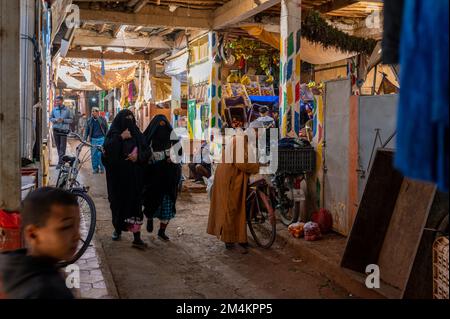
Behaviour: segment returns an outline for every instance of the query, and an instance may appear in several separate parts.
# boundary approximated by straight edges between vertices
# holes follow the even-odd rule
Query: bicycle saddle
[[[75,162],[76,158],[71,156],[66,155],[66,156],[63,157],[62,160],[64,163],[68,163],[72,165]]]

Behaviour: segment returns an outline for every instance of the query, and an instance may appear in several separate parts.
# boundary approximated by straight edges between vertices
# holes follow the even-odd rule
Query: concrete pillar
[[[301,0],[281,0],[281,7],[280,29],[281,33],[280,73],[280,119],[281,135],[284,137],[298,134],[300,130],[300,86],[301,58],[300,54],[301,34]]]
[[[21,82],[21,95],[20,106],[21,128],[21,157],[26,158],[31,160],[33,158],[34,134],[33,122],[34,114],[33,107],[35,103],[35,75],[34,52],[34,48],[33,44],[28,37],[32,38],[35,34],[35,0],[20,0],[21,10],[21,33],[24,37],[21,37],[20,50],[21,70],[20,68]]]
[[[21,177],[20,168],[21,164],[20,155],[20,118],[19,114],[20,92],[20,57],[20,47],[20,1],[11,1],[1,0],[0,3],[0,107],[0,209],[12,211],[19,209],[21,194]]]
[[[216,57],[218,54],[218,34],[215,32],[210,32],[208,36],[209,36],[209,52],[211,67],[209,82],[208,95],[208,103],[210,107],[210,128],[222,128],[222,121],[219,108],[219,104],[221,100],[222,94],[221,71],[221,62],[216,62]]]

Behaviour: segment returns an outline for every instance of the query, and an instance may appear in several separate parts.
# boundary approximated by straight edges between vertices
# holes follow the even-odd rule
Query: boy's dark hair
[[[50,187],[45,187],[36,190],[29,194],[22,203],[21,207],[22,225],[22,229],[29,225],[35,225],[42,228],[46,223],[50,215],[51,208],[53,205],[72,206],[79,206],[78,201],[76,196],[69,192],[61,189]]]

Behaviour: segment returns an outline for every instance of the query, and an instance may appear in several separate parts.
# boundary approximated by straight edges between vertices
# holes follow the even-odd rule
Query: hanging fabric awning
[[[136,72],[136,66],[134,66],[119,70],[106,70],[102,76],[102,70],[100,66],[98,67],[90,64],[91,80],[92,82],[99,87],[104,90],[109,90],[120,87],[120,86],[133,80],[134,80]]]
[[[313,43],[302,37],[301,42],[301,59],[311,64],[318,65],[331,63],[343,60],[357,55],[357,53],[352,52],[350,53],[341,51],[335,47],[326,48],[319,44]],[[280,37],[279,33],[266,31],[262,25],[249,25],[240,27],[252,36],[265,43],[270,45],[276,49],[280,49]]]

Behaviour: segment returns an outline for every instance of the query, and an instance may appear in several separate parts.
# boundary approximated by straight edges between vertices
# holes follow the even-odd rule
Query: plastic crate
[[[0,252],[11,251],[16,250],[22,248],[22,238],[20,229],[14,229],[0,228]]]
[[[449,246],[449,241],[448,237],[440,237],[435,240],[433,247],[433,299],[449,299]]]
[[[303,147],[296,149],[278,149],[278,168],[277,172],[281,173],[300,174],[306,172],[311,172],[315,170],[316,160],[316,156],[315,151],[313,147]]]

